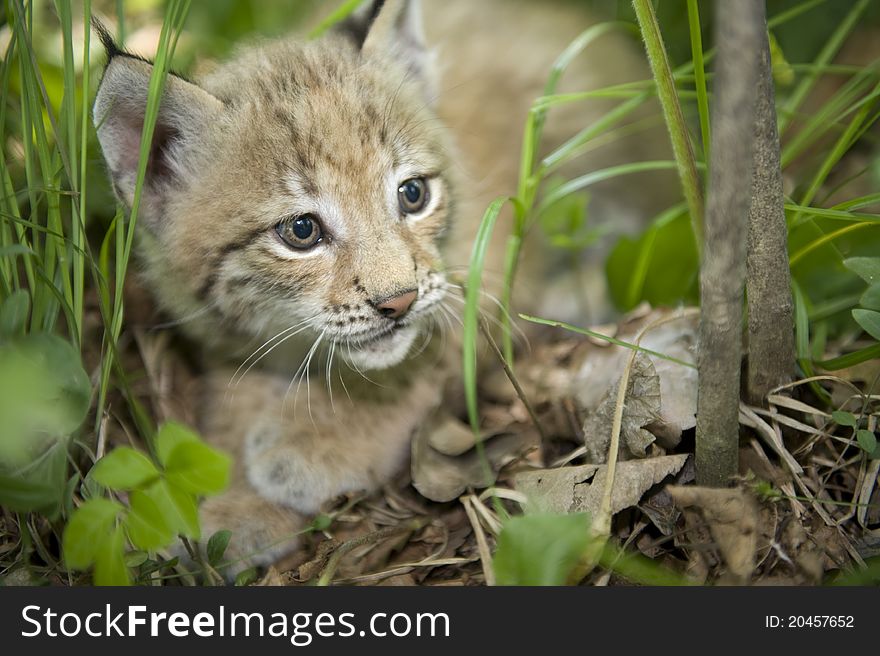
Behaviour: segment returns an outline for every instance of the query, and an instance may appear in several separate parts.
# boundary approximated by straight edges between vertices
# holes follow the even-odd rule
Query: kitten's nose
[[[417,297],[417,290],[410,290],[394,296],[386,298],[374,303],[375,307],[383,316],[394,319],[398,319],[404,316],[409,310]]]

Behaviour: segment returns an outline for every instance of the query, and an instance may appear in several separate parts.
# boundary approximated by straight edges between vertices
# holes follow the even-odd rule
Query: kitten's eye
[[[424,178],[413,178],[405,181],[399,186],[398,191],[399,206],[402,212],[406,214],[411,214],[416,213],[424,209],[429,199],[428,187]]]
[[[306,214],[299,216],[289,217],[278,223],[275,229],[279,237],[291,248],[303,250],[313,247],[323,239],[323,233],[318,218],[312,214]]]

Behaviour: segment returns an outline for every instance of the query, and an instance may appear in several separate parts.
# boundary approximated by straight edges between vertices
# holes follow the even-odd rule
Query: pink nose
[[[411,290],[389,298],[384,299],[379,302],[375,303],[375,307],[383,316],[394,319],[398,319],[404,316],[409,310],[417,297],[417,290]]]

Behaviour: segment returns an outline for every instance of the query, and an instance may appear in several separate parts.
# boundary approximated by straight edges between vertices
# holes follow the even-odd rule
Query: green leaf
[[[52,507],[57,503],[59,496],[57,488],[49,483],[12,476],[0,475],[0,506],[16,512],[31,512]]]
[[[549,514],[532,514],[513,518],[506,522],[498,539],[498,545],[493,562],[498,585],[552,586],[565,584],[588,547],[591,539],[588,514],[559,515]]]
[[[859,302],[862,307],[873,310],[880,310],[880,283],[871,285],[864,293],[861,297]]]
[[[148,561],[148,553],[144,551],[132,551],[125,554],[124,559],[126,567],[131,568],[138,567]]]
[[[212,535],[207,544],[207,556],[209,564],[216,567],[222,560],[229,543],[232,534],[231,531],[223,529],[218,531]]]
[[[54,520],[61,507],[67,485],[67,446],[65,442],[55,441],[29,463],[11,471],[8,475],[0,475],[0,505],[22,512],[36,511]]]
[[[109,535],[109,531],[119,513],[125,508],[117,502],[103,498],[95,498],[86,502],[74,512],[64,530],[62,540],[62,549],[65,563],[69,569],[85,569],[95,561],[99,554],[100,547]]]
[[[844,266],[867,282],[870,286],[880,282],[880,257],[853,257],[843,261]]]
[[[92,474],[94,470],[93,466],[86,474],[80,487],[80,493],[83,499],[87,500],[87,499],[104,496],[106,493],[106,488],[95,480]]]
[[[175,539],[175,534],[166,519],[155,500],[145,492],[136,489],[130,496],[130,510],[125,519],[125,526],[132,544],[137,548],[149,551],[154,551],[170,544]]]
[[[621,237],[606,260],[606,274],[613,301],[621,310],[629,310],[645,300],[654,305],[673,305],[683,301],[694,301],[698,299],[697,286],[699,262],[689,216],[677,207],[660,215],[639,238]]]
[[[877,450],[878,444],[876,436],[872,431],[865,429],[856,430],[856,437],[859,445],[867,454],[873,454]]]
[[[870,335],[875,339],[880,340],[880,312],[871,310],[859,309],[854,309],[852,314],[857,323]]]
[[[10,338],[24,333],[26,324],[30,309],[30,295],[26,290],[20,289],[11,294],[0,306],[0,337],[5,338]]]
[[[143,454],[130,447],[121,446],[116,448],[97,462],[92,473],[94,480],[106,487],[117,490],[129,490],[140,487],[158,478],[160,473],[153,463]]]
[[[126,586],[131,584],[129,573],[125,563],[125,555],[124,550],[125,544],[123,531],[121,526],[117,526],[111,535],[101,541],[98,546],[93,579],[94,584],[98,586]]]
[[[780,86],[787,86],[793,83],[795,79],[795,75],[794,70],[786,59],[783,51],[773,33],[769,33],[769,41],[771,60],[773,78],[775,83]]]
[[[197,507],[195,499],[191,494],[171,484],[165,480],[159,480],[143,492],[156,504],[159,512],[165,520],[170,530],[175,534],[180,534],[197,540],[200,536]]]
[[[228,485],[231,460],[226,454],[212,448],[201,442],[181,442],[171,452],[166,464],[166,475],[169,482],[183,490],[198,495],[216,494],[222,491]]]
[[[164,467],[167,467],[169,458],[172,452],[179,444],[191,442],[197,443],[201,441],[198,435],[190,429],[182,424],[175,422],[167,422],[161,426],[156,436],[156,447],[159,460]]]
[[[837,425],[843,426],[856,427],[858,423],[858,418],[852,413],[838,410],[832,412],[832,418]]]
[[[323,531],[327,529],[332,525],[333,519],[328,515],[324,514],[320,514],[315,517],[311,523],[312,530],[319,531]]]
[[[0,343],[0,453],[0,474],[12,474],[35,466],[46,453],[56,445],[66,446],[67,438],[84,420],[90,406],[91,384],[82,366],[79,352],[63,339],[51,334],[34,333],[29,335]]]
[[[245,587],[256,581],[258,577],[258,570],[255,566],[242,571],[235,577],[234,586],[239,587]]]

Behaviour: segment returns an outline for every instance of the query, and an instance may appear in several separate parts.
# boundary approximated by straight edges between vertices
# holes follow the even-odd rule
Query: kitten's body
[[[188,335],[204,346],[206,368],[201,429],[206,438],[236,457],[231,490],[202,504],[204,534],[223,528],[233,530],[232,553],[265,563],[296,545],[291,537],[326,500],[345,492],[378,487],[402,468],[411,436],[442,404],[445,383],[456,378],[459,356],[437,329],[444,322],[442,304],[457,312],[448,272],[466,264],[479,219],[492,198],[516,191],[521,131],[530,102],[540,94],[554,58],[587,25],[584,16],[569,8],[498,0],[427,2],[428,45],[437,46],[434,58],[423,45],[416,2],[371,3],[341,30],[316,41],[278,41],[248,50],[195,85],[169,77],[140,219],[146,275],[163,307],[184,322]],[[95,108],[99,134],[120,197],[132,202],[132,150],[138,138],[149,65],[121,54],[110,61]],[[579,90],[646,77],[633,43],[611,34],[600,39],[601,63],[584,56],[569,74],[567,88]],[[597,103],[550,114],[546,142],[558,144],[608,109]],[[583,168],[661,157],[666,153],[653,137],[593,153]],[[281,240],[278,227],[303,216],[319,218],[324,239],[303,250]],[[427,201],[417,212],[404,211],[403,183],[415,179],[425,182]],[[625,223],[644,216],[645,205],[632,193],[616,218]],[[488,270],[500,272],[504,231],[500,229]],[[615,197],[611,186],[594,206],[608,209]]]

